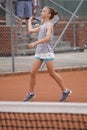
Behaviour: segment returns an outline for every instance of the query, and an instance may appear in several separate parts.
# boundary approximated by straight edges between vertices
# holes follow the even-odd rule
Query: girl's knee
[[[54,78],[55,77],[56,77],[60,80],[62,80],[62,78],[59,74],[54,71],[55,72],[49,72],[49,75]]]
[[[49,72],[49,75],[52,77],[54,77],[55,73],[53,72]]]
[[[31,72],[31,77],[34,78],[36,77],[36,72],[34,71]]]

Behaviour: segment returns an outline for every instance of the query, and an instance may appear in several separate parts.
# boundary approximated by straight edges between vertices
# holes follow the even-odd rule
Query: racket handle
[[[40,23],[42,22],[38,19],[34,17],[33,18],[33,19],[39,22]]]

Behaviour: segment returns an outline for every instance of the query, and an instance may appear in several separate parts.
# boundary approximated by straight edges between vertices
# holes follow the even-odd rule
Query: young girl
[[[70,90],[65,88],[63,81],[61,77],[58,73],[55,72],[54,65],[54,57],[55,59],[54,53],[52,48],[53,44],[53,26],[54,26],[51,21],[54,17],[54,16],[58,14],[58,12],[57,12],[52,8],[48,6],[47,6],[43,8],[41,14],[41,18],[43,21],[42,25],[40,25],[40,26],[36,28],[32,28],[32,24],[33,18],[32,16],[29,20],[29,32],[32,33],[39,32],[38,41],[36,41],[32,43],[29,44],[29,48],[33,48],[33,47],[37,46],[35,55],[35,59],[32,65],[32,68],[30,80],[30,89],[28,93],[25,97],[24,101],[27,101],[31,99],[35,96],[34,91],[34,89],[36,78],[37,73],[43,62],[44,61],[48,70],[50,76],[57,82],[60,87],[62,91],[62,95],[60,99],[60,101],[65,101],[67,98],[71,93],[71,91]]]

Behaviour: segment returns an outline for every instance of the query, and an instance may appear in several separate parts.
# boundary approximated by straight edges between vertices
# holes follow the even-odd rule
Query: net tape
[[[7,103],[8,105],[1,103],[3,105],[0,105],[0,130],[12,130],[16,129],[20,130],[24,129],[23,130],[59,130],[86,130],[87,126],[87,104],[82,104],[84,103],[78,104],[74,103],[76,104],[62,103],[37,103],[34,102],[30,103]],[[67,110],[71,109],[70,110],[70,111]]]

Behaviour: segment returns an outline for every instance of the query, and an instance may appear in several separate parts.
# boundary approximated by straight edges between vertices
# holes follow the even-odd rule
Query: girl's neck
[[[46,23],[50,21],[49,19],[47,20],[43,20],[43,23]]]
[[[43,22],[44,23],[49,22],[51,20],[47,18],[48,19],[44,19]]]

